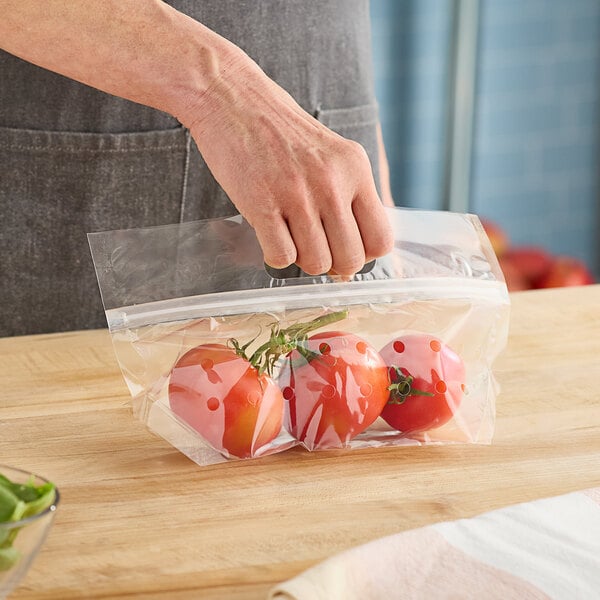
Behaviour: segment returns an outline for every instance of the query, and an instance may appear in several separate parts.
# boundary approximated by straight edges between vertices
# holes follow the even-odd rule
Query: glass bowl
[[[59,491],[55,487],[55,496],[51,504],[39,513],[11,522],[0,522],[0,600],[6,598],[22,579],[31,565],[42,545],[51,527],[59,500]],[[32,484],[39,486],[49,483],[46,479],[26,471],[0,464],[0,475],[3,475],[15,484]]]

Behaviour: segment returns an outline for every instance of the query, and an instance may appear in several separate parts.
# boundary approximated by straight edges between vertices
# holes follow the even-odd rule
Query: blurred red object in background
[[[594,284],[594,279],[583,261],[569,256],[560,256],[554,259],[549,269],[539,282],[537,287],[544,288],[585,285]]]
[[[503,273],[507,287],[508,287],[509,291],[518,291],[531,289],[531,285],[521,272],[518,265],[509,257],[504,255],[497,258]]]
[[[482,225],[490,241],[495,253],[499,257],[503,255],[509,247],[510,241],[505,231],[495,223],[486,219],[480,218]]]
[[[555,256],[539,246],[511,246],[507,235],[499,225],[487,219],[480,219],[498,259],[509,291],[517,291],[530,289],[586,285],[594,283],[594,278],[584,262],[576,258],[568,256]]]
[[[534,288],[539,287],[541,282],[551,268],[554,260],[551,254],[542,248],[534,246],[523,246],[509,249],[504,256],[510,259],[525,279],[529,288]]]

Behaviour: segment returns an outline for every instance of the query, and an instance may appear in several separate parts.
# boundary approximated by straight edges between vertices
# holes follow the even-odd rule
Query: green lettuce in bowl
[[[43,478],[22,470],[0,464],[0,598],[4,598],[20,581],[33,561],[45,539],[52,523],[59,500],[59,494],[55,485]]]

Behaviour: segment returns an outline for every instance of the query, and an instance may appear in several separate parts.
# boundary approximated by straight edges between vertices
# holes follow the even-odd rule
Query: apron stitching
[[[184,220],[185,212],[185,207],[188,183],[189,166],[190,160],[191,136],[190,131],[186,130],[185,158],[182,188],[181,196],[180,209],[180,217],[179,221],[181,224]]]
[[[134,152],[157,151],[180,150],[180,146],[175,145],[132,148],[111,149],[95,148],[60,147],[44,146],[10,145],[0,145],[0,149],[5,150],[35,150],[53,152],[86,153],[111,153]]]

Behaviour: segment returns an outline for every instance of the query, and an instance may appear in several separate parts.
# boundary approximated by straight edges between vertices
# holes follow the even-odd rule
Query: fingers
[[[333,271],[344,276],[352,276],[367,263],[390,252],[393,248],[394,236],[388,217],[377,193],[368,156],[362,147],[354,143],[355,184],[349,191],[352,196],[350,200],[336,202],[332,197],[330,201],[329,210],[324,214],[323,219],[333,260]]]
[[[304,218],[292,217],[288,219],[288,225],[297,250],[296,264],[305,272],[311,275],[318,275],[326,273],[332,268],[333,263],[331,251],[331,246],[325,233],[321,219],[317,212],[310,215],[303,215]]]
[[[305,272],[311,275],[330,273],[349,278],[362,269],[366,263],[390,252],[393,246],[393,233],[386,213],[377,193],[368,160],[364,154],[366,164],[362,164],[356,174],[356,180],[347,186],[333,185],[331,180],[327,185],[311,190],[296,190],[295,194],[289,194],[285,216],[274,219],[270,227],[260,227],[259,240],[265,254],[265,263],[277,268],[283,268],[294,262]]]
[[[331,271],[344,277],[351,277],[365,265],[365,255],[364,246],[359,228],[349,205],[345,205],[343,212],[328,212],[323,217],[323,222],[332,259]]]
[[[360,271],[366,263],[390,252],[393,246],[393,235],[390,224],[384,209],[373,187],[373,194],[369,196],[370,189],[356,196],[353,202],[331,201],[325,204],[322,215],[317,214],[309,215],[293,212],[286,220],[296,249],[296,264],[308,274],[316,275],[330,272],[348,278]]]
[[[255,225],[255,229],[258,241],[263,251],[264,258],[264,262],[275,269],[283,269],[297,261],[297,253],[296,246],[285,221],[279,214],[274,216]]]
[[[365,263],[391,252],[393,248],[394,240],[393,232],[388,218],[384,208],[378,197],[374,185],[362,187],[355,197],[351,207],[360,233],[365,255]]]
[[[332,209],[322,217],[316,212],[309,214],[301,210],[292,211],[287,221],[280,217],[262,223],[256,227],[257,237],[263,251],[265,263],[277,269],[282,269],[295,262],[303,271],[311,275],[319,275],[330,272],[346,277],[352,276],[363,267],[366,261],[360,230],[348,204],[346,210],[342,211]]]

